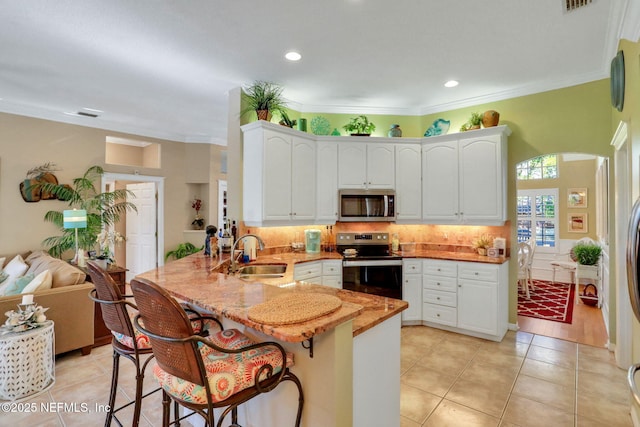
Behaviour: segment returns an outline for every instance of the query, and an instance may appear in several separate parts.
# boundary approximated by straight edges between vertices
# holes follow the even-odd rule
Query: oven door
[[[402,260],[343,260],[343,289],[371,294],[398,299],[402,299]]]

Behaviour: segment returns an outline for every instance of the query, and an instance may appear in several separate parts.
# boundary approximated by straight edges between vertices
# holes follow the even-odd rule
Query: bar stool
[[[153,354],[149,338],[132,326],[132,319],[137,313],[137,306],[126,299],[132,295],[122,295],[119,288],[110,276],[99,265],[92,261],[88,261],[87,265],[90,276],[95,288],[89,294],[90,298],[101,305],[102,316],[105,326],[112,332],[113,361],[109,408],[105,421],[105,427],[110,426],[114,418],[119,425],[123,425],[116,416],[117,412],[133,404],[134,410],[132,426],[138,426],[141,412],[142,399],[159,390],[158,388],[143,395],[144,374],[147,366],[153,358]],[[120,355],[133,362],[136,369],[136,390],[135,399],[115,409],[115,403],[119,374]],[[202,317],[195,311],[188,307],[180,307],[189,311],[189,316],[195,330],[199,332],[204,328]],[[219,324],[221,330],[222,326],[216,319],[211,319]],[[148,355],[147,359],[143,363],[143,356]]]
[[[282,346],[274,342],[255,343],[236,329],[227,329],[204,338],[194,334],[191,323],[175,299],[155,283],[139,278],[132,280],[130,284],[139,308],[139,315],[133,320],[136,327],[149,337],[157,363],[153,371],[163,390],[163,427],[169,426],[170,404],[172,400],[202,416],[210,427],[214,426],[215,421],[214,408],[225,408],[216,425],[220,427],[225,417],[231,412],[232,425],[237,426],[237,407],[255,397],[275,389],[282,381],[293,381],[298,389],[298,407],[295,427],[300,425],[304,399],[300,381],[288,368],[293,365],[293,355],[286,353]],[[176,413],[174,424],[192,414],[179,418]]]

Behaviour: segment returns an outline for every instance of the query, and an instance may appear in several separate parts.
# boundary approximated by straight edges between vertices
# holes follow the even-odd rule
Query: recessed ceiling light
[[[285,58],[288,60],[293,61],[297,61],[301,59],[301,54],[298,54],[300,53],[294,51],[290,51],[285,54]]]
[[[450,80],[445,83],[444,86],[450,88],[457,86],[459,83],[458,81],[454,80]]]

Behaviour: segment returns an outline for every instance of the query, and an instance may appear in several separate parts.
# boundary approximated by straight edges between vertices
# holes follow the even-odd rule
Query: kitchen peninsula
[[[305,398],[302,426],[335,426],[399,425],[400,407],[400,314],[409,305],[404,301],[293,281],[290,267],[284,276],[278,279],[255,279],[251,281],[222,273],[216,259],[204,257],[200,252],[138,276],[156,282],[175,297],[193,304],[220,317],[226,327],[238,328],[257,341],[277,341],[294,354],[295,365],[291,369],[301,380]],[[316,293],[334,295],[342,301],[342,305],[337,311],[306,322],[283,326],[264,325],[251,320],[248,315],[249,308],[287,293]],[[246,425],[275,426],[294,425],[296,393],[293,386],[283,384],[272,392],[261,396],[242,406],[239,411],[240,423]]]

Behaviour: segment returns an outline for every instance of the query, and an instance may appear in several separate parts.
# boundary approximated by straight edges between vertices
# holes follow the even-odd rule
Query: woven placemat
[[[339,309],[342,305],[342,301],[338,298],[331,295],[311,293],[292,293],[280,296],[249,308],[248,313],[248,318],[256,322],[271,325],[286,325],[305,322],[333,312]]]

